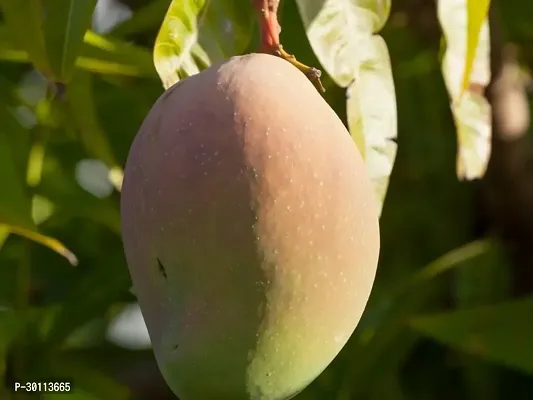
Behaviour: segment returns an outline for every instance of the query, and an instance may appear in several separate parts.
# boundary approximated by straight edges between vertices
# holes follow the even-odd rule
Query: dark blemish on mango
[[[156,258],[158,263],[158,269],[161,275],[167,280],[168,278],[166,271],[159,258]]]

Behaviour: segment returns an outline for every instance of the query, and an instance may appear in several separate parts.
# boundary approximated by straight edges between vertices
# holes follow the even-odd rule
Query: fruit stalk
[[[315,86],[319,92],[323,93],[325,90],[320,80],[321,75],[321,71],[316,68],[308,66],[298,61],[295,56],[285,51],[280,42],[280,38],[281,26],[278,20],[277,14],[279,6],[280,0],[252,0],[254,7],[258,14],[260,33],[260,39],[259,52],[275,55],[280,57],[289,62],[305,74],[308,78]]]
[[[280,40],[279,36],[281,29],[277,16],[280,0],[253,0],[254,5],[259,17],[260,39],[260,43],[259,52],[274,54],[280,49]]]

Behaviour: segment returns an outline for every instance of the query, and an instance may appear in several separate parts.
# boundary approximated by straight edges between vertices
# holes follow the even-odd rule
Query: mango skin
[[[281,58],[263,54],[253,54],[229,59],[169,88],[152,107],[133,143],[126,164],[121,199],[123,244],[135,291],[149,331],[158,365],[168,385],[181,400],[283,400],[292,398],[314,380],[338,354],[358,324],[372,288],[379,256],[379,230],[377,206],[362,158],[341,121],[302,73]]]

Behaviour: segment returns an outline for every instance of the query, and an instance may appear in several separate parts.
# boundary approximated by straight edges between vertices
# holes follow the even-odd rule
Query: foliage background
[[[528,73],[533,63],[530,44],[533,39],[533,4],[519,0],[492,1],[491,14],[493,81],[486,94],[493,107],[494,132],[492,157],[486,177],[482,181],[458,182],[455,173],[456,135],[439,64],[441,34],[433,1],[397,0],[382,34],[389,46],[398,101],[398,154],[381,220],[382,246],[380,266],[374,290],[364,317],[349,343],[328,369],[296,399],[415,399],[533,399],[533,146],[529,115],[532,106]],[[151,50],[169,1],[126,0],[119,2],[100,0],[91,27],[111,41],[103,43],[96,38],[84,48],[71,82],[56,94],[18,51],[3,23],[0,28],[0,114],[0,316],[0,374],[5,385],[0,389],[0,399],[32,397],[12,392],[12,382],[53,377],[73,380],[75,390],[60,399],[172,399],[157,369],[135,301],[121,243],[119,225],[120,219],[115,167],[124,165],[130,143],[148,110],[163,90],[151,59]],[[309,45],[294,1],[284,1],[281,20],[283,45],[308,65],[320,65]],[[20,235],[8,234],[7,225],[34,225],[45,235],[59,239],[78,257],[79,267],[72,267],[60,255]],[[325,78],[327,101],[346,122],[345,93]],[[202,38],[213,46],[225,47],[207,20]],[[257,33],[250,39],[249,51],[257,44]],[[120,22],[110,27],[113,18]]]

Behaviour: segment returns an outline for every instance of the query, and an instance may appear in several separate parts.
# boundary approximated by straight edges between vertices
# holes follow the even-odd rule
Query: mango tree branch
[[[289,62],[305,74],[308,78],[315,86],[319,92],[323,93],[325,90],[320,80],[321,75],[321,71],[313,67],[310,67],[298,61],[295,56],[286,52],[280,42],[280,37],[281,27],[278,20],[277,14],[279,6],[280,0],[252,0],[254,8],[256,9],[258,15],[260,34],[260,41],[259,52],[275,55],[284,59]]]

